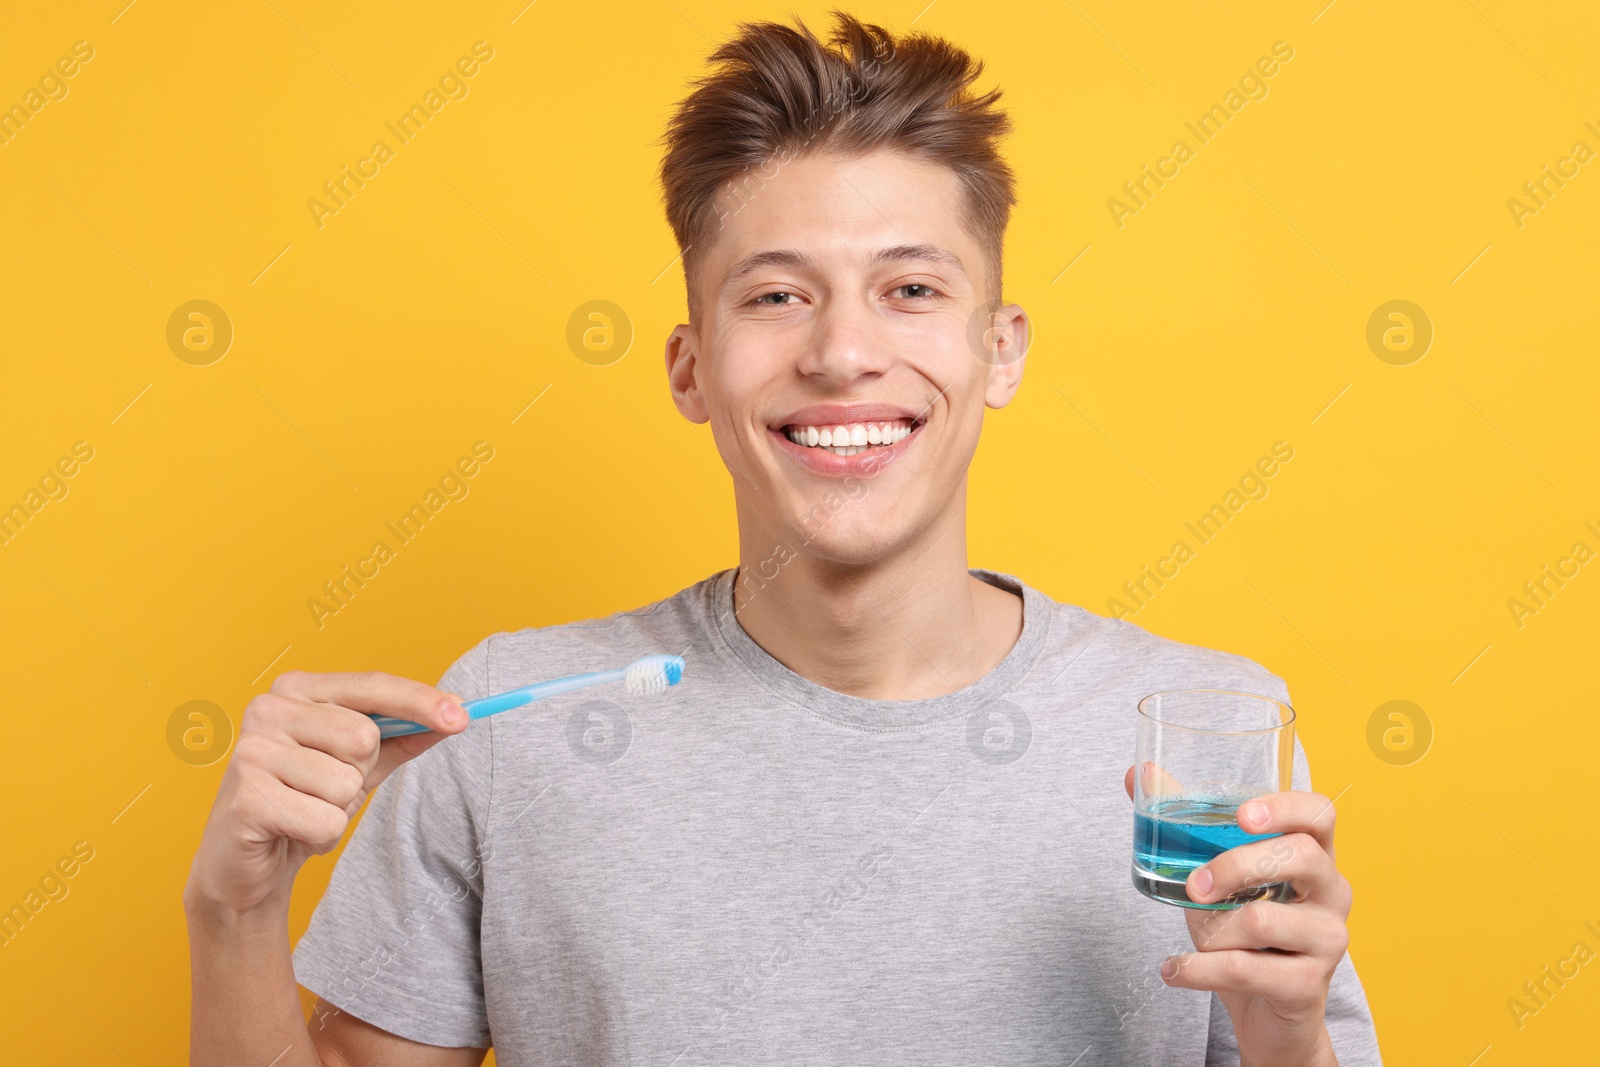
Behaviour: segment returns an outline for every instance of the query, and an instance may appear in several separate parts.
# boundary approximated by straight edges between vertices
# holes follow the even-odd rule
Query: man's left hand
[[[1277,832],[1280,836],[1231,848],[1190,873],[1185,888],[1191,901],[1206,904],[1266,883],[1289,882],[1295,895],[1287,902],[1257,900],[1229,910],[1184,909],[1195,951],[1167,958],[1160,967],[1167,986],[1214,991],[1230,1013],[1243,1065],[1337,1065],[1324,1022],[1330,981],[1350,942],[1346,922],[1352,903],[1352,887],[1335,866],[1333,801],[1315,792],[1292,790],[1263,795],[1241,804],[1236,814],[1240,828],[1250,833]],[[1129,767],[1124,784],[1132,798],[1134,769]]]

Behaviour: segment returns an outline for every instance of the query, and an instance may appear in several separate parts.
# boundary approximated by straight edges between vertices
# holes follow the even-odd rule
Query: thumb
[[[1147,797],[1182,792],[1183,788],[1182,784],[1158,764],[1147,760],[1143,766],[1143,778],[1141,783],[1143,795]],[[1134,778],[1136,767],[1130,766],[1125,775],[1124,784],[1131,800],[1134,796]]]

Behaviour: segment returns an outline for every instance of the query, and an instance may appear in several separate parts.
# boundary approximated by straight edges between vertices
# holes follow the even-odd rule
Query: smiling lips
[[[839,421],[809,422],[790,422],[768,430],[777,448],[810,473],[832,478],[851,476],[873,477],[899,459],[920,438],[924,425],[921,419],[904,416],[886,419],[881,416],[866,422],[853,422],[847,414],[839,413]],[[809,418],[831,413],[804,413]]]
[[[853,475],[873,476],[897,460],[919,439],[929,416],[927,406],[914,407],[888,402],[864,402],[815,404],[792,410],[768,423],[768,432],[778,449],[810,473],[830,477]]]

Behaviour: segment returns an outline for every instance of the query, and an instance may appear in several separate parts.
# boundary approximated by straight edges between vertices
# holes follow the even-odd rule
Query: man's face
[[[893,151],[864,156],[815,155],[768,168],[737,196],[724,191],[722,224],[702,256],[695,279],[704,315],[694,327],[679,325],[667,342],[667,366],[676,404],[694,422],[710,422],[717,447],[733,475],[741,525],[763,551],[783,540],[792,550],[839,562],[864,563],[883,557],[914,538],[964,522],[965,475],[978,440],[984,406],[1003,407],[1018,386],[1027,320],[1014,304],[996,314],[1000,353],[983,358],[974,341],[990,320],[978,319],[987,281],[979,246],[959,219],[959,184],[952,171]]]

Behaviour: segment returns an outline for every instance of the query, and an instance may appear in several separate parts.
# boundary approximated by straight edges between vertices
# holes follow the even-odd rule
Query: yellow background
[[[18,101],[80,39],[95,55],[0,153],[4,379],[0,505],[19,501],[77,440],[95,455],[0,553],[8,707],[0,907],[16,903],[80,839],[96,854],[0,955],[7,1056],[18,1062],[176,1064],[186,1049],[189,987],[180,889],[224,764],[188,766],[167,745],[167,721],[183,702],[208,699],[233,716],[282,669],[382,669],[431,681],[485,633],[601,615],[665,596],[736,560],[730,482],[709,440],[667,401],[659,347],[685,305],[654,177],[661,125],[713,42],[742,19],[783,18],[788,7],[682,0],[340,6],[289,0],[223,5],[109,1],[8,7],[0,37],[0,104]],[[1339,797],[1339,861],[1356,888],[1352,946],[1389,1063],[1569,1064],[1594,1055],[1600,963],[1591,962],[1519,1029],[1505,1003],[1600,926],[1600,899],[1586,865],[1593,839],[1594,651],[1600,616],[1600,564],[1590,563],[1519,629],[1505,602],[1581,539],[1600,550],[1600,481],[1595,474],[1597,161],[1518,228],[1506,202],[1600,124],[1594,7],[1465,0],[1398,5],[1336,0],[1178,13],[1094,0],[1031,5],[915,0],[853,9],[888,26],[946,34],[984,58],[1013,115],[1021,200],[1008,238],[1006,291],[1032,312],[1038,334],[1020,396],[989,421],[971,477],[971,558],[1097,612],[1280,439],[1295,457],[1134,619],[1155,633],[1248,655],[1287,677],[1319,791]],[[469,488],[319,630],[305,604],[480,439],[496,450]],[[306,205],[480,39],[495,57],[320,230]],[[1152,164],[1279,39],[1295,57],[1120,230],[1105,202]],[[580,362],[564,341],[568,314],[592,298],[624,307],[637,336],[611,366]],[[1381,362],[1365,342],[1368,316],[1391,299],[1415,301],[1436,331],[1430,351],[1407,367]],[[223,307],[236,332],[230,351],[208,367],[183,363],[166,344],[168,316],[194,298]],[[1421,760],[1394,766],[1367,743],[1368,717],[1394,698],[1423,708],[1435,737]],[[303,929],[336,857],[310,863],[298,883],[292,932]],[[823,7],[798,6],[819,31]]]

